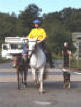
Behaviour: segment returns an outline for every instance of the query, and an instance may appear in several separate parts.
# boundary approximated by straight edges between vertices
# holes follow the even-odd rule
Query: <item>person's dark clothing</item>
[[[51,69],[53,66],[52,56],[50,51],[46,50],[45,52],[46,58],[46,62],[48,62],[50,66]]]
[[[69,67],[69,55],[67,51],[69,50],[68,47],[64,47],[63,51],[64,59],[64,67]]]
[[[46,44],[44,40],[43,42],[42,42],[39,44],[37,45],[44,51],[46,48]]]

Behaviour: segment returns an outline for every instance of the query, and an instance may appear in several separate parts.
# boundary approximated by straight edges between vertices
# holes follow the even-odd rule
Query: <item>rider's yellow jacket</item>
[[[38,38],[38,40],[44,40],[42,39],[46,38],[46,33],[44,29],[42,28],[33,28],[30,33],[29,32],[28,38]]]

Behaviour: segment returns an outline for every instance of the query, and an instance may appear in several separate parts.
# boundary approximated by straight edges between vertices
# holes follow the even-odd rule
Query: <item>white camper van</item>
[[[11,54],[17,53],[21,53],[22,51],[22,44],[27,42],[24,41],[24,37],[5,37],[5,42],[6,43],[2,44],[2,49],[1,56],[4,58],[8,59],[12,59],[12,55]]]

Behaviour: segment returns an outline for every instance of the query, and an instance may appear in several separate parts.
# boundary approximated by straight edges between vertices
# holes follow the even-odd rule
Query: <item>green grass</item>
[[[60,55],[57,55],[53,53],[52,54],[52,58],[55,59],[59,60],[58,59],[60,60],[64,58]]]
[[[81,60],[77,61],[78,60],[72,60],[70,63],[71,68],[72,67],[81,68]]]

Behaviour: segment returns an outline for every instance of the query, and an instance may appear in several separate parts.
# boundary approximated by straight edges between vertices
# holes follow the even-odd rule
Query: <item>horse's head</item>
[[[37,41],[36,37],[35,39],[28,39],[28,56],[31,56],[34,51],[35,51],[37,42]]]
[[[19,59],[21,55],[21,53],[17,54],[14,54],[13,57],[13,66],[16,67],[19,65]]]

